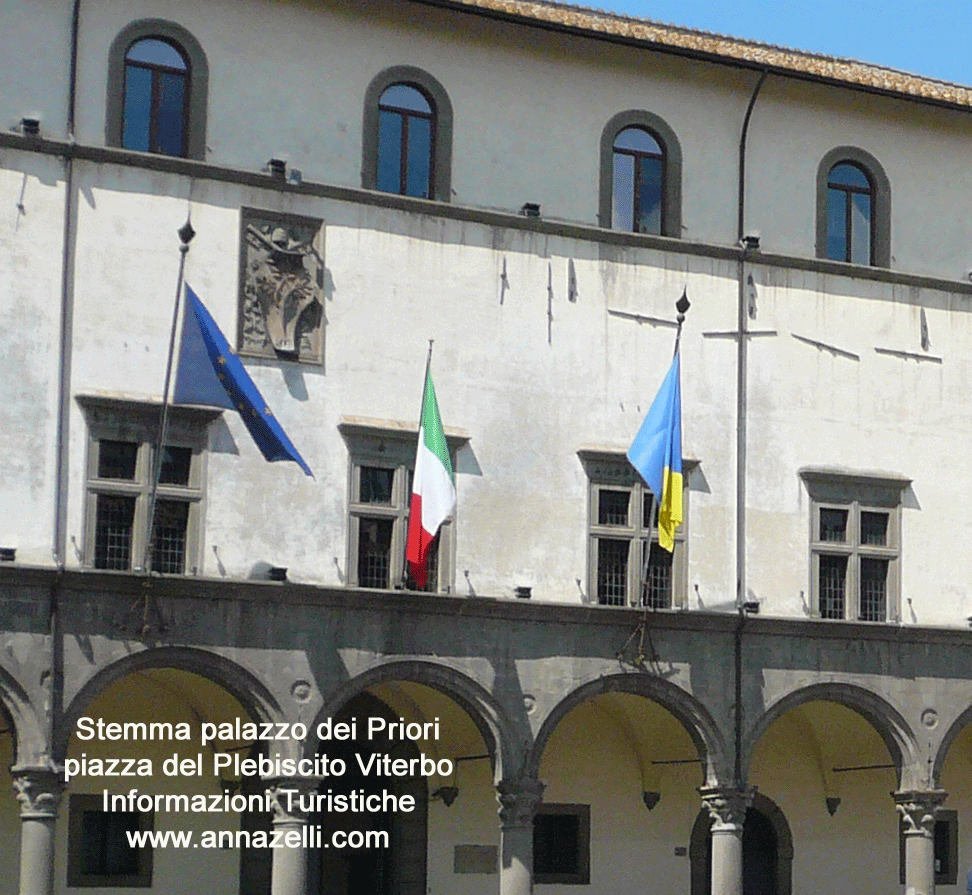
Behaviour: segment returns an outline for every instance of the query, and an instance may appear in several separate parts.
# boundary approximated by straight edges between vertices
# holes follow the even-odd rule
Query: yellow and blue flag
[[[660,547],[673,552],[675,530],[683,520],[683,490],[681,426],[680,365],[677,350],[667,375],[645,418],[627,454],[629,460],[650,488],[658,504],[658,530]]]
[[[231,349],[226,339],[204,305],[190,288],[186,285],[186,304],[173,402],[177,404],[197,404],[236,409],[264,457],[267,461],[290,460],[296,462],[307,475],[314,475],[273,415],[239,358]]]

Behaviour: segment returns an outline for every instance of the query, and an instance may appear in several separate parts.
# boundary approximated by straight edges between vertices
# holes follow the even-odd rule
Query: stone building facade
[[[215,895],[640,892],[728,895],[960,891],[972,822],[972,670],[968,375],[972,365],[972,221],[966,212],[972,97],[967,89],[897,72],[562,5],[501,0],[321,2],[34,0],[0,7],[0,195],[0,294],[6,316],[0,530],[0,768],[0,874],[25,895],[143,887],[167,895],[203,885]],[[172,406],[161,449],[158,434],[180,274],[203,301],[312,471],[264,461],[237,412],[200,405]],[[671,362],[677,297],[692,301],[680,337],[687,516],[670,555],[657,547],[652,497],[623,456]],[[428,346],[459,498],[439,537],[427,591],[416,591],[402,560],[420,400]],[[344,812],[327,798],[381,795],[378,809]],[[431,764],[430,772],[374,774],[383,759]],[[132,850],[131,833],[173,836]],[[259,847],[275,833],[296,845]]]

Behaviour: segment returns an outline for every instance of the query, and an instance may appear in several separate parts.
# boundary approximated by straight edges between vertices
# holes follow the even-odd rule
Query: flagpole
[[[676,316],[677,330],[673,354],[673,358],[678,354],[682,329],[687,311],[690,307],[690,302],[687,296],[687,287],[683,287],[683,293],[676,303],[677,318]],[[650,536],[643,560],[641,580],[641,598],[643,606],[647,607],[648,585],[648,575],[652,540]],[[653,531],[655,507],[661,496],[649,491],[650,497],[648,517],[649,532]]]
[[[154,444],[152,485],[148,506],[148,526],[143,559],[143,568],[147,573],[151,571],[155,525],[155,509],[166,435],[168,426],[169,396],[175,344],[183,286],[185,265],[190,243],[195,235],[188,217],[186,223],[178,230],[180,258],[174,309],[171,329],[159,427]]]
[[[426,393],[430,370],[434,339],[430,338],[425,373],[423,380],[422,396],[419,417],[419,436],[421,437],[422,424],[424,412]],[[408,539],[407,534],[409,529],[407,526],[406,531],[406,542],[404,546],[402,555],[403,561],[401,579],[401,586],[403,590],[408,583],[409,566],[408,561],[405,555],[408,547]],[[411,492],[408,497],[411,513]],[[409,518],[409,528],[411,523]]]

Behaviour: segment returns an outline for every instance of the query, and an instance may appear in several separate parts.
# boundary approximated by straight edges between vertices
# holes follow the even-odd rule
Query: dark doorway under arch
[[[793,850],[791,833],[783,812],[769,799],[761,794],[755,793],[751,807],[746,812],[743,834],[743,895],[791,895]],[[707,812],[703,811],[698,815],[692,830],[690,849],[692,895],[709,895],[711,891],[711,822]]]
[[[348,769],[343,776],[327,778],[320,787],[320,792],[349,793],[354,790],[378,793],[385,789],[399,797],[407,794],[414,797],[415,808],[412,812],[315,815],[310,822],[322,827],[325,842],[333,830],[387,831],[390,844],[388,848],[360,849],[318,849],[312,853],[309,891],[326,895],[426,895],[428,790],[425,777],[376,777],[362,775],[355,754],[360,755],[366,764],[372,753],[388,754],[393,759],[419,757],[419,751],[413,742],[391,742],[378,737],[368,740],[362,736],[369,718],[382,718],[390,722],[400,720],[388,705],[365,691],[351,699],[334,718],[335,722],[357,720],[358,739],[353,741],[322,743],[319,754],[326,754],[330,760],[341,758]]]

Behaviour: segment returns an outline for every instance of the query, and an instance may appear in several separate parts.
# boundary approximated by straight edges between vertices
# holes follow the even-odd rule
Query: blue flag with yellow
[[[677,351],[667,375],[645,418],[627,454],[629,460],[650,488],[658,504],[658,529],[660,546],[671,552],[673,548],[675,531],[683,519],[683,489],[681,427],[680,370],[679,355]]]
[[[296,462],[307,475],[314,475],[273,415],[239,358],[232,350],[216,323],[194,292],[186,285],[186,302],[173,402],[179,404],[199,404],[236,409],[264,457],[267,461],[289,460]]]

